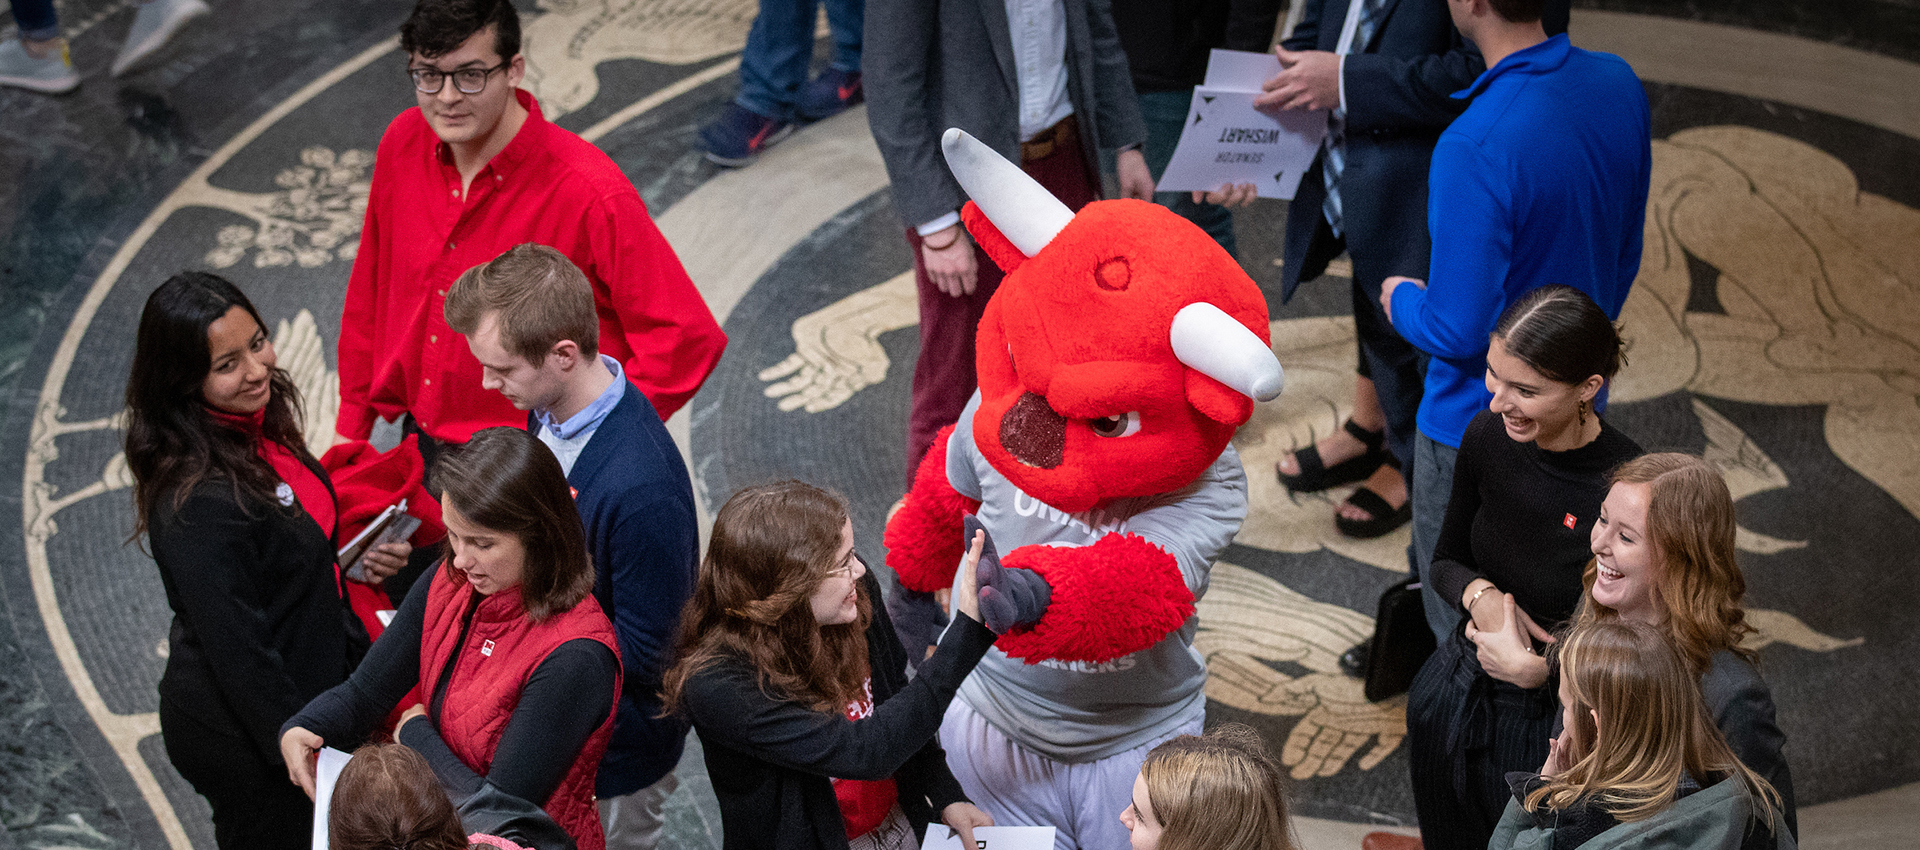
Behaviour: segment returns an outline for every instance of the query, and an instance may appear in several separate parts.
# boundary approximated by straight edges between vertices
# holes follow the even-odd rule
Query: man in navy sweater
[[[1542,25],[1543,0],[1447,0],[1456,28],[1480,50],[1488,70],[1455,97],[1473,102],[1444,132],[1434,149],[1429,174],[1428,219],[1432,248],[1427,281],[1395,276],[1385,281],[1381,300],[1395,331],[1431,357],[1416,418],[1413,485],[1414,537],[1423,574],[1447,508],[1456,453],[1468,421],[1492,399],[1484,384],[1489,332],[1509,304],[1527,291],[1553,282],[1585,291],[1611,318],[1617,318],[1639,268],[1650,175],[1650,112],[1644,88],[1628,64],[1616,56],[1574,48],[1563,33],[1549,37]],[[1427,581],[1429,610],[1451,611]]]
[[[463,335],[483,370],[482,384],[529,413],[527,428],[555,453],[572,486],[596,571],[595,596],[614,624],[625,677],[612,738],[595,787],[610,850],[654,847],[660,838],[662,806],[677,784],[673,775],[688,728],[680,718],[659,718],[661,677],[670,659],[681,610],[690,596],[697,573],[698,534],[689,474],[658,413],[624,376],[620,362],[597,352],[599,324],[589,280],[564,254],[545,246],[524,243],[463,274],[448,291],[444,313],[449,326]]]

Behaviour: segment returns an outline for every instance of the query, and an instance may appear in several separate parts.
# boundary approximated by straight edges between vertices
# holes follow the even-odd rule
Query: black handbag
[[[1425,661],[1436,650],[1436,641],[1424,614],[1421,584],[1416,576],[1411,576],[1385,590],[1379,598],[1375,631],[1371,641],[1369,658],[1364,683],[1364,695],[1369,701],[1378,702],[1406,692]]]

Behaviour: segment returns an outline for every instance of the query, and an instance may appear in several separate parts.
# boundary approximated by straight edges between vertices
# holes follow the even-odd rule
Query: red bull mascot
[[[980,569],[982,618],[1002,637],[959,690],[940,732],[952,768],[968,796],[1003,825],[1055,825],[1058,848],[1113,848],[1129,843],[1118,817],[1147,750],[1171,736],[1200,733],[1204,714],[1205,661],[1193,648],[1195,600],[1206,591],[1211,564],[1239,530],[1248,506],[1245,474],[1229,439],[1258,402],[1278,397],[1284,376],[1268,345],[1268,312],[1258,287],[1207,234],[1163,207],[1138,200],[1100,200],[1075,214],[1013,164],[961,130],[949,129],[942,139],[948,165],[971,198],[962,212],[969,233],[1007,274],[980,321],[977,340],[978,390],[955,425],[934,443],[886,534],[888,561],[906,590],[896,607],[911,608],[954,582],[968,525],[986,528],[1001,555]]]

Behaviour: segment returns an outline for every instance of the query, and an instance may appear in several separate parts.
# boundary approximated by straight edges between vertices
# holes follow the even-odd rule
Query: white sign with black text
[[[1327,113],[1323,110],[1294,110],[1267,112],[1254,108],[1253,101],[1261,92],[1261,82],[1279,70],[1278,60],[1270,55],[1214,50],[1205,85],[1196,87],[1181,138],[1156,187],[1162,191],[1208,191],[1229,184],[1253,184],[1260,198],[1292,199],[1303,173],[1310,167],[1327,130]]]

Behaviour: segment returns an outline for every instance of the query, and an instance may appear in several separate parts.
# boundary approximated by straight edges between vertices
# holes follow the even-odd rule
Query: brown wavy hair
[[[397,742],[360,746],[339,775],[327,817],[330,850],[467,850],[469,845],[460,817],[422,755]]]
[[[452,503],[460,514],[475,524],[495,532],[513,535],[524,546],[525,560],[521,584],[522,603],[530,620],[536,624],[555,614],[571,610],[594,590],[595,572],[570,487],[556,457],[537,438],[520,428],[496,427],[480,430],[467,444],[444,451],[431,478],[442,504]],[[450,556],[442,561],[448,578],[458,578]]]
[[[1152,749],[1140,769],[1151,808],[1163,829],[1158,846],[1163,850],[1294,850],[1298,846],[1292,833],[1285,784],[1279,768],[1257,732],[1242,724],[1225,724],[1201,736],[1179,736]]]
[[[664,675],[663,702],[669,712],[681,710],[685,685],[690,678],[722,660],[739,659],[756,669],[763,693],[799,702],[814,710],[837,713],[864,695],[868,669],[866,630],[872,618],[872,603],[864,583],[857,583],[859,617],[851,624],[821,626],[814,617],[809,598],[837,565],[842,530],[849,518],[847,503],[839,494],[795,480],[744,489],[729,499],[716,515],[707,554],[700,567],[696,588],[683,613],[675,665]]]
[[[1555,647],[1574,722],[1567,729],[1567,769],[1527,795],[1523,804],[1531,812],[1544,806],[1558,811],[1582,803],[1599,808],[1626,823],[1644,820],[1660,813],[1674,802],[1682,776],[1691,776],[1704,787],[1724,776],[1741,784],[1755,813],[1773,830],[1782,799],[1767,781],[1746,767],[1732,751],[1708,715],[1694,672],[1660,631],[1640,623],[1618,620],[1577,625]]]
[[[273,506],[278,477],[259,455],[251,435],[215,420],[201,393],[212,364],[207,330],[234,307],[242,308],[266,332],[264,321],[247,296],[231,282],[210,273],[187,271],[172,276],[149,295],[140,318],[126,394],[127,421],[124,451],[134,481],[135,539],[147,531],[158,509],[178,510],[200,483],[213,480],[229,484],[244,512],[250,505]],[[312,460],[301,431],[301,398],[287,372],[275,367],[261,434],[305,461]]]
[[[1709,669],[1714,652],[1727,649],[1752,662],[1757,654],[1741,645],[1752,627],[1747,624],[1741,602],[1747,587],[1735,556],[1735,512],[1730,492],[1722,476],[1699,457],[1678,453],[1646,454],[1623,464],[1610,476],[1613,483],[1648,484],[1650,492],[1646,533],[1656,567],[1655,594],[1664,612],[1663,630],[1697,677]],[[1592,589],[1597,576],[1597,564],[1590,560],[1582,575],[1585,590],[1575,625],[1617,619],[1617,612],[1592,601]]]

